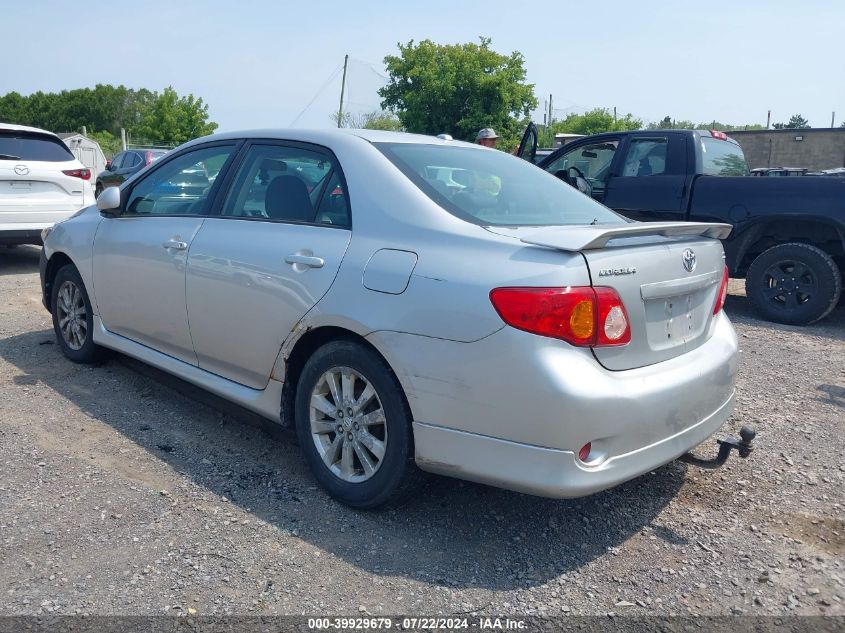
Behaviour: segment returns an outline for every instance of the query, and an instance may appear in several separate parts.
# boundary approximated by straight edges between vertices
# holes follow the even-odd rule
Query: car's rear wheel
[[[90,301],[79,273],[73,265],[65,265],[56,274],[52,283],[52,291],[51,302],[54,331],[61,350],[67,358],[76,363],[94,363],[103,359],[105,350],[93,342],[93,314]]]
[[[372,508],[399,503],[415,490],[422,475],[415,466],[410,412],[396,377],[381,357],[365,345],[349,340],[337,340],[320,347],[305,364],[298,382],[295,407],[298,439],[307,461],[315,477],[333,497],[353,507]]]
[[[772,247],[762,253],[753,261],[746,274],[746,288],[749,301],[758,313],[768,320],[780,323],[802,325],[813,323],[827,316],[836,306],[841,294],[842,281],[839,269],[831,256],[817,247],[807,243],[788,243]]]

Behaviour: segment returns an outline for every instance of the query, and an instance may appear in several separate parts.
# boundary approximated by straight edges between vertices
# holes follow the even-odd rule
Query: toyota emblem
[[[697,264],[696,255],[692,249],[686,248],[683,253],[682,256],[683,265],[686,271],[692,273],[695,269]]]
[[[28,175],[29,173],[29,168],[25,165],[15,165],[14,170],[15,174],[22,176]]]

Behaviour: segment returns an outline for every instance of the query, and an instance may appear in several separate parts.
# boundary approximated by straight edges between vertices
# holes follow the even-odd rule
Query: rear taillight
[[[728,135],[725,133],[721,131],[714,130],[710,130],[710,133],[712,137],[717,139],[724,140],[728,140]]]
[[[63,173],[68,176],[75,177],[79,178],[83,180],[89,180],[91,176],[91,171],[88,169],[74,169],[72,170],[63,170],[62,174]]]
[[[595,347],[625,345],[631,341],[631,332],[627,313],[619,295],[612,288],[583,286],[558,288],[516,287],[496,288],[490,292],[490,300],[500,316],[508,325],[539,335],[562,339],[574,345]]]
[[[726,299],[729,277],[728,267],[724,266],[723,272],[720,286],[713,312],[714,316],[717,314],[723,309]]]

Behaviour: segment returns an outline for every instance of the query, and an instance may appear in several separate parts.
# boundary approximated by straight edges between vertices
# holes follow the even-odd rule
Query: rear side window
[[[74,159],[73,153],[57,138],[48,135],[9,131],[0,131],[0,160],[16,160],[54,162],[65,162]]]
[[[665,173],[668,141],[668,137],[663,136],[659,137],[634,138],[630,141],[623,169],[622,176],[644,176],[659,175]]]
[[[332,159],[327,155],[315,150],[279,145],[256,145],[250,147],[238,171],[229,195],[223,207],[223,215],[261,220],[323,224],[345,227],[350,226],[348,202],[342,179]]]
[[[739,145],[728,141],[701,136],[702,173],[706,175],[725,176],[747,176],[750,172],[743,151]]]

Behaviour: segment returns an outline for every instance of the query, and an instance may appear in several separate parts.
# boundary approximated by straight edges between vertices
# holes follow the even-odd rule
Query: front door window
[[[223,145],[203,148],[188,152],[168,162],[141,179],[131,190],[123,215],[143,216],[206,215],[208,212],[209,194],[218,174],[234,149],[234,145]]]
[[[618,148],[618,139],[595,142],[578,146],[568,151],[545,167],[546,170],[553,174],[558,175],[566,174],[571,168],[575,168],[579,174],[590,183],[594,196],[603,192],[609,177],[614,156]]]

